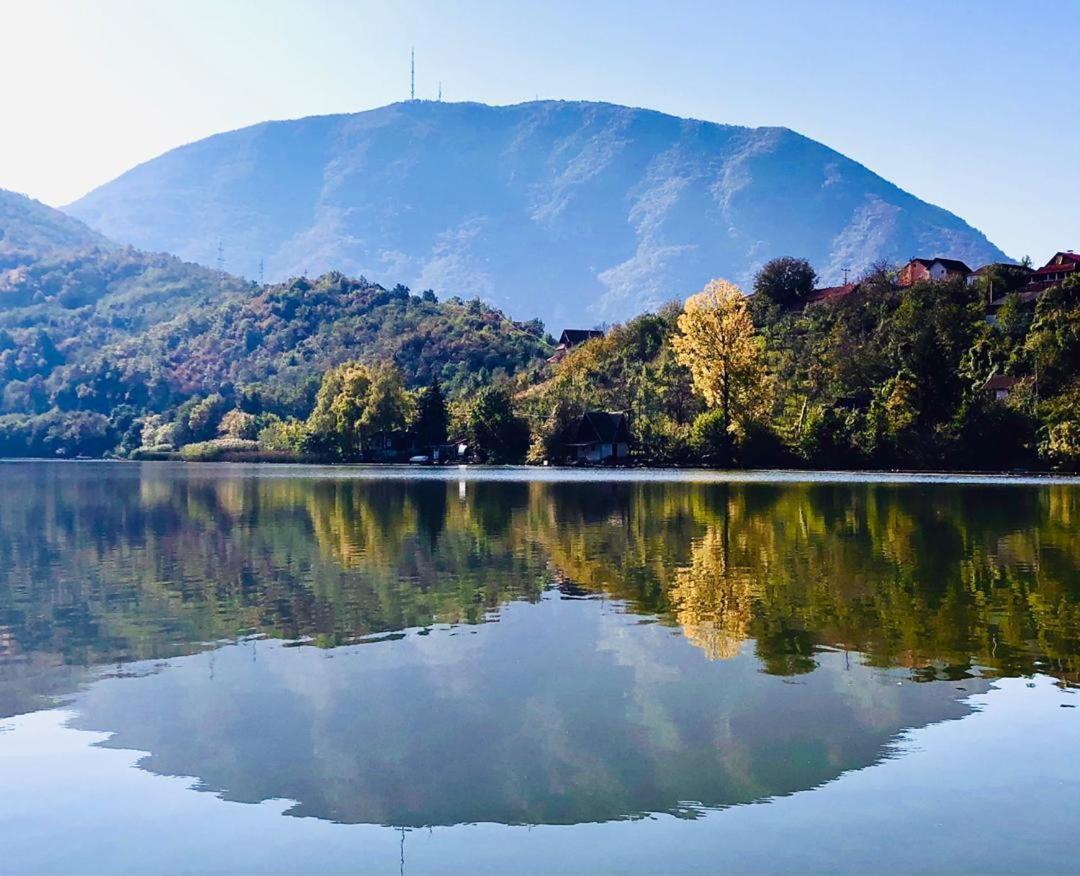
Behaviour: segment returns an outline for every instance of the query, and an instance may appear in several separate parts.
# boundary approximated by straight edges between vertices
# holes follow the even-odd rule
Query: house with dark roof
[[[993,375],[983,384],[983,391],[996,400],[1000,401],[1006,399],[1019,383],[1019,379],[1015,377],[1007,375]]]
[[[366,461],[385,462],[399,462],[406,461],[412,456],[421,452],[423,448],[419,444],[416,434],[409,429],[381,430],[372,435],[363,455]]]
[[[569,440],[564,443],[565,456],[573,462],[599,463],[626,458],[629,454],[629,446],[631,439],[627,415],[623,412],[595,411],[586,411],[568,433]]]
[[[960,260],[936,257],[931,259],[921,258],[913,258],[901,268],[898,274],[897,282],[900,287],[908,287],[920,282],[940,282],[958,277],[965,278],[972,273],[972,269]]]
[[[559,339],[558,345],[554,353],[547,361],[552,363],[560,361],[570,349],[593,338],[603,337],[603,331],[597,330],[573,329],[564,329]]]

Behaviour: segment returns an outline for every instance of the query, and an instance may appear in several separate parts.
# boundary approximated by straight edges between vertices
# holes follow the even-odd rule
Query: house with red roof
[[[838,286],[834,286],[817,288],[806,298],[804,303],[807,307],[812,305],[829,302],[835,302],[844,299],[858,291],[862,285],[857,282],[850,282]]]
[[[1017,378],[1012,376],[999,374],[991,376],[984,384],[983,387],[984,392],[992,398],[999,401],[1005,400],[1021,381]]]
[[[1080,272],[1080,255],[1070,250],[1057,252],[1047,264],[1035,270],[1028,285],[1022,291],[1039,293],[1060,284],[1069,277]]]
[[[1030,272],[1028,282],[1015,290],[1004,290],[990,301],[988,308],[992,315],[1003,304],[1009,291],[1016,291],[1019,296],[1021,303],[1031,305],[1047,290],[1059,285],[1070,276],[1080,275],[1080,254],[1070,250],[1058,252],[1042,267]]]

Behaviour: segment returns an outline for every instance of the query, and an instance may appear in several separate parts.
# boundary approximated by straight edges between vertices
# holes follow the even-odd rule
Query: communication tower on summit
[[[410,101],[415,101],[415,53],[414,49],[411,49],[410,54]]]

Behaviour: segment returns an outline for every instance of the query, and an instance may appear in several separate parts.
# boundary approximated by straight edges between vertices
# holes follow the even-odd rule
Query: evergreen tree
[[[449,416],[444,396],[438,380],[433,377],[429,386],[420,391],[417,400],[417,413],[413,426],[421,445],[428,446],[442,444],[447,441]]]

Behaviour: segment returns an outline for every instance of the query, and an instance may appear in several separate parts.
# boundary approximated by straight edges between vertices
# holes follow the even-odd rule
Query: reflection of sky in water
[[[1006,679],[971,700],[977,711],[966,718],[904,733],[897,747],[902,756],[845,775],[819,788],[757,804],[710,812],[697,821],[662,815],[650,819],[529,828],[482,824],[405,831],[405,873],[540,871],[653,873],[702,872],[1063,873],[1075,871],[1075,826],[1080,818],[1080,763],[1068,754],[1080,739],[1080,709],[1060,708],[1076,699],[1045,680]],[[92,747],[104,735],[65,727],[66,712],[45,711],[0,722],[0,769],[5,787],[0,799],[0,830],[4,838],[5,872],[304,872],[398,872],[403,836],[395,830],[368,825],[344,825],[313,818],[282,818],[287,800],[246,806],[188,790],[192,779],[162,777],[132,768],[137,753]]]
[[[142,766],[164,775],[191,775],[232,801],[251,802],[281,797],[298,801],[293,813],[340,821],[415,826],[483,821],[506,823],[578,823],[733,804],[809,788],[880,759],[891,739],[903,729],[966,714],[957,684],[899,684],[904,674],[869,668],[838,653],[821,654],[817,671],[788,680],[763,674],[753,654],[712,662],[677,632],[659,625],[643,625],[608,603],[548,598],[536,606],[507,606],[498,623],[328,651],[251,642],[176,661],[165,671],[97,683],[75,701],[80,728],[115,732],[108,745],[150,752]],[[986,683],[967,678],[967,691],[983,689]]]
[[[393,473],[379,481],[372,470],[275,469],[31,464],[5,467],[0,484],[0,716],[0,806],[1,871],[174,870],[386,870],[398,865],[403,837],[410,870],[672,871],[685,870],[1063,871],[1076,868],[1066,845],[1080,819],[1080,768],[1072,767],[1080,710],[1072,709],[1080,649],[1080,490],[1063,484],[1020,487],[926,483],[640,483],[575,474],[566,482],[526,483],[521,471]]]

